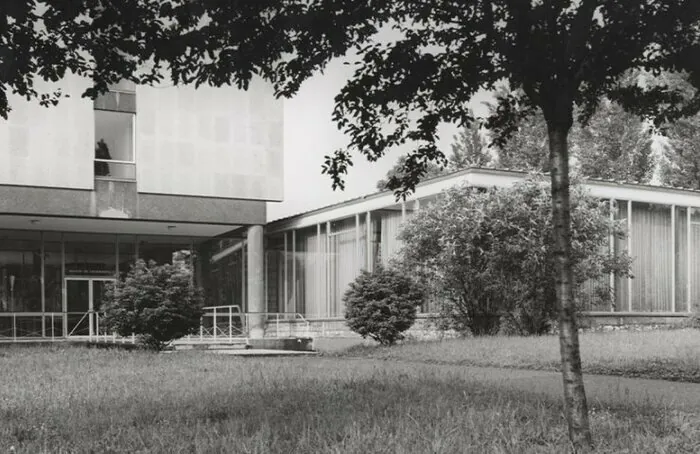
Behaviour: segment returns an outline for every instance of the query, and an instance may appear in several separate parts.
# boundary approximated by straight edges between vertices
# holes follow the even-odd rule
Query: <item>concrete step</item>
[[[212,341],[195,339],[190,340],[182,339],[174,343],[174,350],[261,350],[284,351],[313,352],[313,339],[309,338],[302,338],[292,337],[290,338],[273,338],[253,339],[239,338],[237,339]]]
[[[244,342],[222,343],[192,342],[188,343],[178,343],[173,346],[175,350],[230,350],[234,349],[239,350],[243,350],[251,347],[243,341]]]

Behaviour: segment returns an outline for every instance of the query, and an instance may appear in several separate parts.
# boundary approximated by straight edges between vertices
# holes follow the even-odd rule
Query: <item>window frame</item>
[[[137,135],[136,112],[136,92],[123,89],[114,88],[110,87],[109,91],[99,96],[107,96],[111,94],[125,94],[134,96],[134,111],[125,109],[109,109],[96,106],[97,98],[93,104],[93,111],[95,116],[97,111],[120,113],[129,115],[131,130],[131,160],[103,159],[94,157],[92,162],[97,163],[116,164],[119,166],[128,166],[133,168],[133,178],[122,178],[109,175],[99,175],[95,174],[94,178],[98,180],[135,182],[137,179],[136,167],[137,159],[137,152],[136,139]]]

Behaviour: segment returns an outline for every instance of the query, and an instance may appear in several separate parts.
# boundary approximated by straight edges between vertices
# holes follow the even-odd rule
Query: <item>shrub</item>
[[[700,311],[696,307],[688,317],[681,325],[684,327],[696,329],[700,330]]]
[[[105,314],[104,322],[107,328],[123,336],[136,334],[144,345],[155,350],[161,350],[174,340],[196,332],[199,327],[204,305],[203,292],[191,284],[192,270],[183,263],[157,265],[152,261],[147,264],[142,260],[138,260],[125,277],[107,288],[101,309]]]
[[[429,285],[429,296],[437,303],[437,310],[448,322],[444,326],[478,335],[502,332],[512,334],[542,334],[549,331],[557,313],[554,277],[556,268],[553,252],[553,234],[550,187],[539,175],[531,175],[523,181],[506,188],[494,188],[483,190],[465,186],[458,186],[445,191],[440,199],[418,213],[405,224],[400,236],[405,243],[396,263],[407,275],[417,275]],[[571,184],[572,256],[577,298],[591,308],[612,304],[612,292],[609,285],[609,272],[622,277],[628,275],[631,259],[624,253],[612,253],[607,246],[610,235],[621,237],[625,234],[623,222],[610,220],[607,203],[588,196],[580,184]]]
[[[392,269],[380,266],[372,273],[364,271],[350,285],[343,298],[346,307],[345,318],[350,329],[365,338],[369,337],[384,345],[391,345],[404,337],[402,333],[408,329],[414,324],[416,317],[416,309],[424,300],[423,288],[408,277]]]

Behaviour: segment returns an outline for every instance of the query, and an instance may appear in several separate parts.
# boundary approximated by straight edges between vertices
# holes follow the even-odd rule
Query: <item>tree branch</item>
[[[598,6],[599,0],[582,0],[572,24],[571,30],[567,44],[566,53],[569,57],[572,72],[576,75],[575,80],[571,81],[574,87],[578,86],[580,74],[578,70],[584,63],[586,55],[586,44],[590,36],[590,32],[595,11]]]

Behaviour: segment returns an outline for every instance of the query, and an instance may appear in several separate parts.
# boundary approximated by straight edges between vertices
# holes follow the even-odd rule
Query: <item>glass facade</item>
[[[175,252],[185,250],[189,252],[194,244],[204,240],[180,237],[165,237],[104,234],[66,233],[31,231],[0,230],[0,337],[59,337],[67,335],[86,335],[97,332],[97,320],[94,313],[99,311],[105,286],[116,278],[118,271],[123,278],[141,250],[144,258],[161,263],[171,263]]]
[[[14,235],[6,233],[0,235],[0,312],[41,312],[42,308],[41,287],[42,270],[41,249],[41,232],[22,232]]]
[[[267,309],[271,312],[296,312],[310,319],[343,317],[342,297],[349,284],[363,268],[373,268],[379,263],[385,263],[397,254],[403,246],[398,238],[405,214],[395,207],[371,212],[368,233],[366,212],[359,215],[359,229],[354,216],[299,229],[279,232],[267,237],[266,256],[266,291]],[[622,222],[627,234],[622,237],[613,237],[602,247],[615,253],[628,252],[632,257],[632,278],[607,276],[584,283],[577,297],[585,310],[598,312],[669,313],[686,313],[700,303],[700,255],[692,253],[700,242],[700,208],[655,204],[625,200],[611,200],[612,217]],[[409,219],[413,212],[406,209],[405,217]],[[429,303],[422,311],[429,312],[432,307]]]

